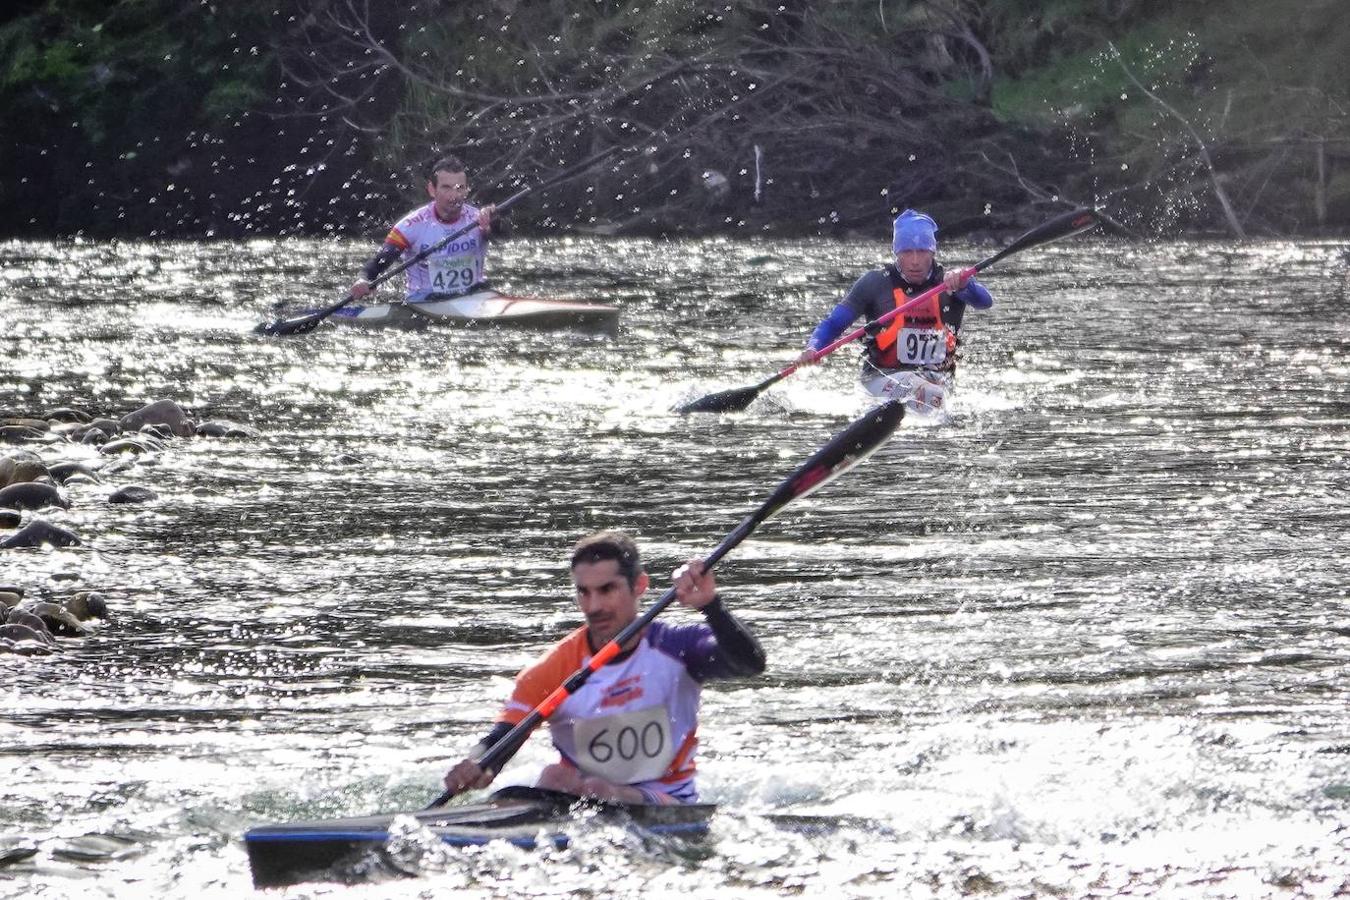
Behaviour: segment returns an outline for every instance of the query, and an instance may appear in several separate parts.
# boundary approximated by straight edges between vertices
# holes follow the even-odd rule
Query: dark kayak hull
[[[407,816],[450,846],[474,846],[501,839],[520,847],[533,848],[542,842],[558,847],[566,846],[570,840],[563,827],[578,825],[577,812],[583,809],[593,811],[597,819],[609,823],[622,823],[654,835],[696,837],[706,833],[716,805],[646,805],[602,804],[555,792],[514,786],[497,792],[483,803],[425,811],[317,821],[307,821],[253,828],[243,835],[255,886],[263,887],[293,884],[324,877],[324,873],[345,860],[364,854],[377,853],[389,842],[391,825],[396,817]]]

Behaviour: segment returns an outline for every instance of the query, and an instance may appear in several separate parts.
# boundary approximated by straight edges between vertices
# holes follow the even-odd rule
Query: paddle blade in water
[[[269,323],[261,323],[255,327],[254,332],[258,334],[269,336],[285,336],[308,333],[313,330],[321,323],[323,316],[311,314],[306,316],[289,319],[279,319]]]
[[[677,408],[677,412],[683,414],[694,412],[724,412],[744,410],[760,393],[760,386],[754,386],[728,390],[706,395]]]
[[[726,412],[743,410],[763,391],[792,373],[798,367],[795,363],[753,386],[728,390],[707,395],[677,408],[676,412],[683,414],[693,412]]]

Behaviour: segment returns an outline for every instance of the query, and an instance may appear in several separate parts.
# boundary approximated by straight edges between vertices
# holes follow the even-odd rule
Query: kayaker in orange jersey
[[[754,636],[724,607],[711,572],[704,572],[701,560],[691,560],[673,575],[677,602],[702,613],[705,621],[681,626],[655,621],[560,706],[548,720],[552,741],[562,758],[542,771],[536,787],[627,803],[695,803],[698,799],[695,781],[698,712],[702,685],[706,680],[759,675],[765,668],[764,653]],[[578,606],[586,622],[519,674],[510,700],[483,742],[445,775],[444,784],[452,792],[486,787],[497,773],[481,769],[475,761],[599,650],[639,616],[639,600],[649,584],[634,541],[622,532],[604,531],[584,537],[572,550],[571,571]]]
[[[963,280],[959,271],[947,272],[935,262],[937,225],[930,216],[907,209],[893,221],[893,263],[864,274],[813,332],[797,362],[803,365],[815,365],[815,353],[835,340],[860,316],[870,323],[910,299],[940,284],[947,288],[930,303],[891,320],[868,340],[861,379],[868,392],[886,399],[904,398],[910,410],[928,415],[942,411],[955,375],[960,329],[967,306],[985,310],[994,304],[989,291],[974,279]]]
[[[407,270],[405,299],[409,302],[419,302],[438,297],[461,295],[483,284],[489,236],[505,237],[505,222],[494,218],[495,206],[479,208],[467,203],[469,184],[464,163],[455,156],[446,156],[432,166],[426,189],[433,201],[407,214],[393,226],[380,249],[363,267],[361,276],[353,284],[349,293],[359,302],[373,291],[371,282],[403,255],[412,256],[457,231],[475,223],[477,227],[443,247],[423,261]]]

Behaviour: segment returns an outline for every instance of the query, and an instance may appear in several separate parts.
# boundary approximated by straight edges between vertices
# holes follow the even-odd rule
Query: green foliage
[[[1131,94],[1133,86],[1105,42],[1056,54],[1052,61],[1028,72],[1020,78],[1004,78],[995,83],[992,102],[995,113],[1005,120],[1048,125],[1101,110],[1117,107],[1122,97]],[[1176,37],[1157,27],[1147,26],[1122,36],[1116,45],[1123,58],[1136,68],[1136,74],[1152,82],[1173,83],[1179,81],[1196,60],[1197,50],[1184,34]]]
[[[53,195],[81,213],[114,194],[124,210],[137,203],[147,183],[195,183],[217,208],[256,179],[249,201],[259,210],[290,203],[257,159],[301,172],[335,164],[339,136],[349,139],[340,164],[355,168],[372,155],[389,165],[365,181],[350,171],[336,179],[350,196],[372,197],[420,178],[421,163],[446,151],[464,154],[489,192],[611,145],[646,139],[662,151],[576,185],[571,209],[555,206],[558,222],[602,220],[618,224],[751,222],[754,228],[870,227],[896,203],[929,205],[949,220],[988,221],[983,207],[1025,203],[1037,183],[1085,200],[1191,209],[1197,222],[1214,217],[1198,136],[1224,179],[1273,216],[1269,228],[1300,228],[1310,207],[1344,218],[1350,135],[1350,19],[1341,0],[610,0],[413,0],[401,5],[337,0],[46,0],[0,16],[0,169],[26,173],[26,186],[5,195],[5,202],[50,207]],[[238,142],[237,160],[202,152],[227,141]],[[703,182],[708,169],[723,177],[724,193],[714,196]],[[767,182],[757,183],[757,148],[763,152]],[[998,174],[1000,161],[1016,159],[1015,175]]]
[[[1063,0],[1042,9],[1036,27],[1022,32],[1022,39],[998,44],[998,61],[1005,75],[995,87],[994,109],[1005,119],[1046,122],[1068,107],[1080,114],[1104,110],[1116,115],[1122,105],[1145,103],[1107,48],[1113,42],[1132,71],[1150,87],[1156,87],[1180,106],[1199,110],[1221,90],[1257,98],[1273,88],[1299,86],[1343,94],[1350,83],[1350,22],[1339,0],[1290,0],[1256,3],[1245,0],[1185,0],[1160,9],[1149,8],[1150,17],[1115,21],[1101,15],[1102,3],[1085,0]],[[1271,111],[1256,103],[1229,108],[1229,115],[1268,117]],[[1044,46],[1034,38],[1049,33],[1060,33],[1053,46]],[[1029,4],[1014,2],[1008,6],[1019,9]]]
[[[226,123],[269,99],[273,77],[268,30],[277,4],[245,1],[213,4],[189,0],[122,0],[112,3],[89,0],[50,0],[32,11],[13,14],[0,27],[0,170],[24,173],[18,188],[4,199],[35,212],[12,218],[54,228],[90,226],[91,213],[112,204],[124,209],[157,185],[169,185],[192,169],[192,159],[201,150],[206,129]]]
[[[208,123],[232,119],[249,110],[258,107],[269,95],[255,78],[243,77],[218,81],[212,87],[202,102],[201,109],[202,116]]]
[[[127,0],[114,4],[51,1],[45,10],[15,19],[0,29],[0,93],[11,116],[44,111],[75,116],[95,143],[127,126],[157,130],[187,124],[203,124],[222,114],[235,114],[262,99],[266,68],[253,63],[234,67],[224,83],[216,83],[220,72],[227,71],[238,47],[238,31],[251,31],[257,36],[265,21],[245,4],[218,8],[169,0]]]

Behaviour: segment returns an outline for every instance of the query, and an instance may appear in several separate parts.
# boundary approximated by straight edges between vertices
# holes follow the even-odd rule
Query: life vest
[[[881,369],[920,368],[944,370],[954,367],[957,336],[955,327],[944,321],[942,315],[944,303],[951,299],[947,290],[936,294],[919,307],[894,318],[874,339],[871,349],[872,364]],[[885,269],[892,283],[895,308],[908,303],[914,297],[943,283],[943,268],[935,263],[928,279],[921,285],[909,285],[892,265]]]

